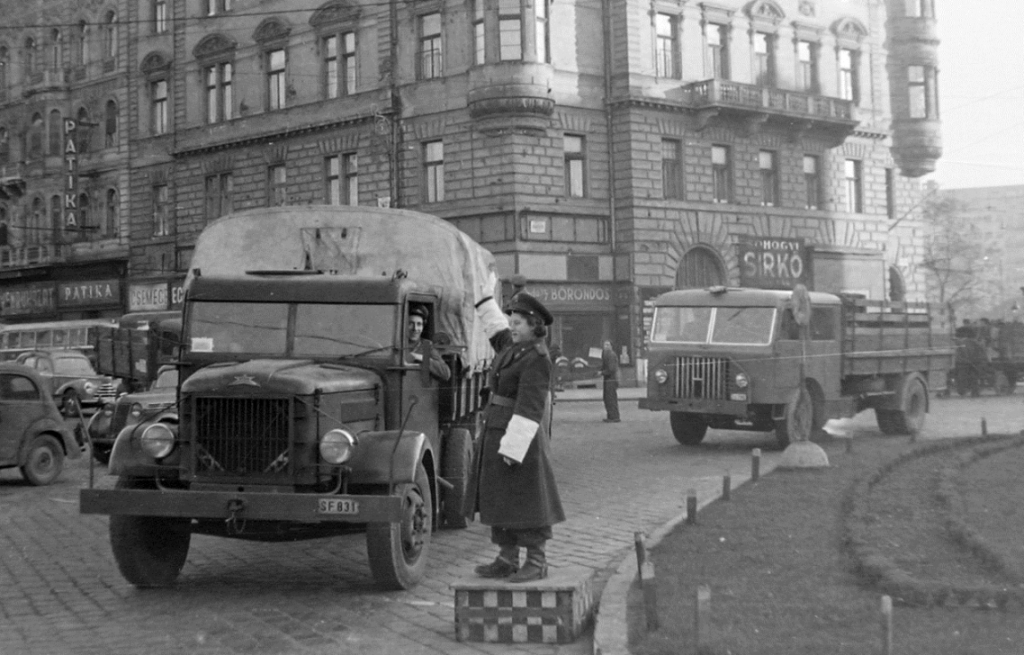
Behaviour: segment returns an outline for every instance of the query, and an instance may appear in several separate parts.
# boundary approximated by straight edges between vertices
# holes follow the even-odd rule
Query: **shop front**
[[[150,279],[130,281],[128,285],[127,302],[127,313],[143,313],[181,310],[184,299],[184,277],[178,277],[170,279]]]
[[[122,287],[120,278],[106,278],[75,282],[51,281],[6,285],[0,292],[0,311],[5,322],[11,323],[116,318],[122,313]]]

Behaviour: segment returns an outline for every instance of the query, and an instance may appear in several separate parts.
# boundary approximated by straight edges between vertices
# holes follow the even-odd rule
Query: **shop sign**
[[[561,309],[612,309],[615,295],[611,285],[587,284],[557,284],[549,285],[529,284],[526,291],[539,299],[542,303],[550,308]]]
[[[59,283],[58,288],[58,306],[65,307],[107,306],[114,304],[120,304],[121,300],[120,287],[120,279],[109,279],[75,283]]]
[[[139,284],[130,284],[128,290],[128,312],[152,311],[162,311],[168,308],[169,291],[167,281],[160,282]]]
[[[170,309],[176,310],[182,308],[184,301],[185,292],[184,287],[184,278],[170,282],[169,291]]]
[[[811,288],[811,266],[810,251],[802,238],[762,237],[740,236],[737,244],[740,267],[740,282],[743,287],[771,289],[790,289],[799,283]]]
[[[50,314],[56,310],[56,287],[51,283],[36,283],[7,288],[0,293],[0,304],[3,316],[33,315]]]

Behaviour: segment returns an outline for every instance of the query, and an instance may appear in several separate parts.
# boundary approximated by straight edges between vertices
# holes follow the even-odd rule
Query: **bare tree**
[[[922,218],[925,225],[924,254],[920,266],[929,273],[931,300],[947,307],[953,325],[958,314],[977,312],[990,299],[997,286],[988,265],[999,254],[995,245],[986,241],[982,229],[972,220],[965,204],[956,198],[939,193],[937,185],[931,183],[922,206]]]

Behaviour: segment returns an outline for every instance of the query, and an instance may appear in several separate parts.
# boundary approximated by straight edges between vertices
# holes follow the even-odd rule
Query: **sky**
[[[939,39],[939,103],[944,151],[935,172],[922,179],[935,181],[944,189],[1015,185],[1024,185],[1024,37],[1024,3],[1020,0],[934,0]]]

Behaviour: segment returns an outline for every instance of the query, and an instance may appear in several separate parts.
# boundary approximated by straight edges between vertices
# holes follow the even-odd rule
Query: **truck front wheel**
[[[810,440],[814,426],[815,409],[813,399],[806,386],[801,385],[799,389],[793,393],[786,405],[783,418],[776,421],[775,434],[778,445],[781,449],[785,449],[790,443]]]
[[[405,590],[414,587],[424,575],[431,536],[432,522],[432,498],[429,478],[425,466],[420,462],[417,467],[415,483],[399,485],[397,491],[403,502],[403,517],[399,523],[371,523],[367,525],[366,540],[369,562],[374,579],[380,587],[386,590]]]
[[[191,540],[191,519],[141,516],[111,515],[109,521],[109,531],[112,550],[122,576],[134,586],[144,588],[169,586],[173,584],[185,563]],[[119,489],[148,488],[136,481],[120,478],[115,487]]]
[[[670,412],[670,422],[673,434],[676,440],[683,445],[696,445],[700,444],[706,435],[708,428],[707,422],[700,416],[696,414],[685,412]]]

